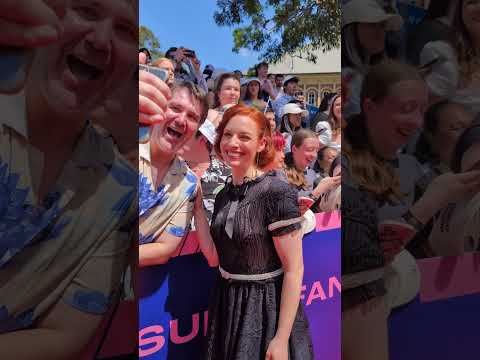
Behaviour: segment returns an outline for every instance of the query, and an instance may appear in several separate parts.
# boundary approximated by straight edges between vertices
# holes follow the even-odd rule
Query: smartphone
[[[298,200],[299,204],[303,205],[309,208],[316,202],[312,199],[308,197],[299,197]]]
[[[151,73],[159,78],[163,81],[166,81],[168,78],[168,71],[157,67],[140,64],[139,65],[139,70],[143,70],[148,72]]]
[[[390,220],[381,221],[378,225],[380,234],[395,234],[401,239],[409,239],[413,237],[417,232],[415,228],[409,224],[400,221]]]
[[[148,72],[151,73],[159,78],[163,81],[166,81],[168,78],[168,73],[166,70],[156,67],[139,64],[139,70],[143,70]],[[150,124],[144,124],[139,122],[139,143],[141,144],[146,143],[149,141],[150,131]]]

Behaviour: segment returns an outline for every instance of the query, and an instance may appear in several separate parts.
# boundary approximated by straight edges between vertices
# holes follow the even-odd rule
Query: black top
[[[344,155],[342,158],[342,274],[349,274],[384,266],[383,252],[380,245],[378,229],[378,216],[379,204],[372,194],[360,188],[353,179],[350,173],[347,159]]]
[[[211,231],[218,253],[221,267],[230,273],[239,274],[259,274],[274,271],[282,267],[273,242],[272,236],[280,236],[300,228],[300,222],[301,218],[297,201],[297,191],[277,177],[275,172],[270,172],[239,186],[233,185],[230,176],[225,186],[216,197],[214,212],[212,219]],[[227,234],[225,227],[230,209],[238,201],[237,209],[233,217],[233,227],[232,240]],[[270,231],[267,227],[272,224],[280,226],[278,228]],[[291,220],[287,222],[279,223],[279,221]]]

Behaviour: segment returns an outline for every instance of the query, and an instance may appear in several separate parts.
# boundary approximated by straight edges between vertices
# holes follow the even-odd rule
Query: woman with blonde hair
[[[385,62],[370,69],[363,82],[361,94],[361,113],[351,119],[344,131],[342,176],[342,359],[369,360],[388,360],[388,338],[387,319],[392,302],[386,289],[385,275],[386,269],[413,236],[415,232],[406,237],[396,233],[386,234],[380,228],[381,221],[394,220],[418,232],[437,211],[445,207],[448,203],[462,198],[480,189],[480,175],[478,171],[459,174],[448,173],[439,176],[433,181],[419,200],[414,202],[416,181],[422,176],[421,168],[415,158],[404,154],[399,154],[399,150],[423,124],[423,117],[428,101],[428,91],[425,83],[415,68],[397,62]]]
[[[166,70],[168,73],[168,77],[166,81],[165,81],[169,87],[173,86],[174,82],[175,67],[172,61],[173,60],[167,59],[169,58],[161,57],[163,58],[156,59],[152,64],[152,66],[160,68]]]
[[[310,168],[310,164],[316,159],[320,145],[316,134],[308,129],[300,129],[295,132],[292,138],[292,151],[285,156],[285,172],[288,182],[297,189],[300,197],[308,197],[315,201],[319,200],[323,194],[340,184],[340,176],[329,178],[319,179],[320,175]],[[318,183],[319,185],[313,186]]]

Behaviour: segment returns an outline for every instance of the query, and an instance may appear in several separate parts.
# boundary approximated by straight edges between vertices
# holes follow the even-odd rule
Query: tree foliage
[[[139,28],[139,48],[145,47],[149,50],[152,56],[152,60],[163,56],[163,54],[160,50],[160,42],[156,36],[148,27],[141,25]]]
[[[262,59],[268,62],[278,62],[286,54],[303,58],[316,63],[317,57],[314,52],[320,50],[326,51],[340,46],[341,18],[341,0],[217,0],[217,10],[214,14],[214,19],[217,25],[232,27],[234,44],[233,51],[238,53],[241,48],[245,48],[259,52]]]

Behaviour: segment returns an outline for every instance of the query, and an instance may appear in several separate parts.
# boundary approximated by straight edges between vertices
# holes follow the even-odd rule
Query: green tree
[[[160,50],[160,42],[156,36],[148,27],[141,25],[139,28],[139,48],[145,47],[150,51],[153,60],[163,56],[163,54]]]
[[[217,0],[217,10],[214,14],[214,19],[217,25],[233,27],[234,52],[238,52],[242,47],[259,52],[262,59],[272,63],[278,62],[286,54],[303,58],[316,63],[317,57],[314,52],[320,50],[326,51],[340,46],[341,19],[341,0]]]
[[[248,69],[246,73],[246,77],[255,77],[256,75],[256,71],[255,66],[253,66]]]

